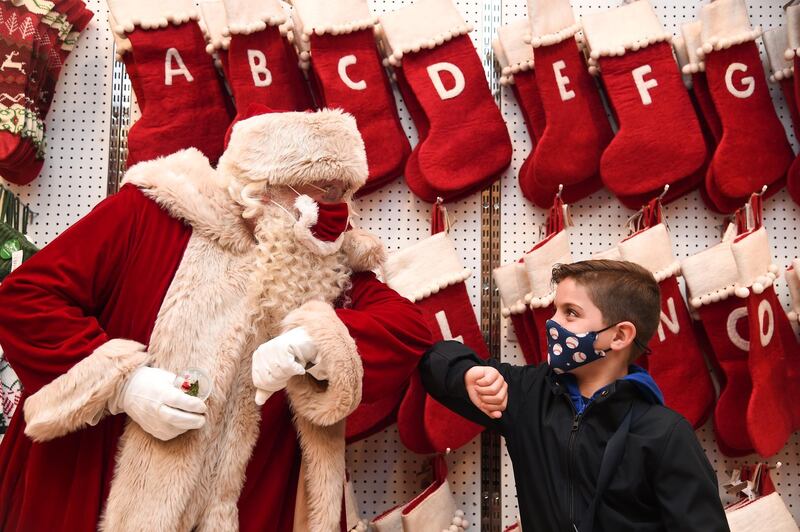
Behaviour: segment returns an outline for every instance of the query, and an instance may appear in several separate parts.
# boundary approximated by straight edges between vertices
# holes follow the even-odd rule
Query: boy
[[[440,342],[425,355],[419,368],[428,393],[454,411],[503,435],[513,464],[523,531],[598,531],[728,531],[727,522],[718,492],[716,477],[688,421],[663,405],[662,394],[648,373],[631,362],[647,351],[646,345],[655,332],[660,320],[659,287],[650,272],[630,262],[597,260],[556,266],[553,271],[556,314],[547,322],[548,362],[538,366],[517,366],[479,359],[471,350],[458,342]]]

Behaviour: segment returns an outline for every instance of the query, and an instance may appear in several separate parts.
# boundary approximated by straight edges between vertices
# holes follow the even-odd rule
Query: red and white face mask
[[[342,245],[345,233],[350,227],[349,203],[343,202],[330,203],[318,202],[306,195],[299,195],[295,201],[294,206],[300,215],[293,227],[294,232],[299,241],[312,251],[320,255],[325,256],[338,252]]]

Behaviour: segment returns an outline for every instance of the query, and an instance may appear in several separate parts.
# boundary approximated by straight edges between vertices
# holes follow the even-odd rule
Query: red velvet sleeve
[[[433,344],[432,337],[420,310],[412,303],[376,279],[372,272],[354,274],[351,295],[352,307],[336,310],[338,316],[347,327],[351,336],[355,339],[364,369],[362,402],[370,403],[405,386],[425,351]]]
[[[0,341],[6,357],[20,378],[27,396],[34,393],[90,354],[98,347],[109,340],[98,319],[119,277],[134,230],[136,215],[143,202],[149,201],[139,192],[128,185],[115,195],[105,200],[6,278],[0,288]]]

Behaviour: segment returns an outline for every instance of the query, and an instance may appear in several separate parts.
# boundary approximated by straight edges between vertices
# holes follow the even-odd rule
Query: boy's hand
[[[508,386],[504,378],[495,368],[487,366],[476,366],[466,371],[464,379],[468,395],[472,403],[489,417],[498,420],[507,406],[507,394]]]

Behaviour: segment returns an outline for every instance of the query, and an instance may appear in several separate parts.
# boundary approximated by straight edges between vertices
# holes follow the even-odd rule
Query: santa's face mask
[[[345,233],[350,227],[349,205],[345,202],[330,203],[318,202],[306,195],[299,195],[295,201],[294,206],[299,215],[293,227],[296,238],[305,246],[313,252],[323,256],[327,256],[339,251],[342,245]]]

